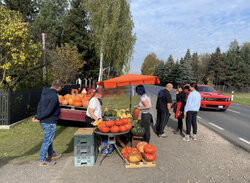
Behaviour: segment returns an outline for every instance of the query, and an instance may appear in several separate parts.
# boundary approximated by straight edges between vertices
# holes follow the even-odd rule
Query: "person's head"
[[[59,92],[62,90],[63,86],[64,86],[62,81],[59,79],[57,79],[53,81],[51,87],[52,88],[56,89],[58,93]]]
[[[136,90],[137,95],[141,96],[146,93],[145,89],[143,85],[140,85],[136,86],[135,92]]]
[[[181,84],[177,86],[177,91],[182,92],[184,90],[184,86]]]
[[[191,85],[187,84],[184,86],[184,90],[186,90],[190,91],[190,86]]]
[[[195,83],[191,83],[190,86],[190,90],[192,91],[196,91],[197,89],[197,84]]]
[[[165,88],[166,89],[169,91],[171,91],[173,88],[173,84],[169,83],[168,83]]]
[[[97,88],[95,92],[94,97],[98,98],[102,98],[104,94],[104,92],[103,87],[98,87],[100,88]]]

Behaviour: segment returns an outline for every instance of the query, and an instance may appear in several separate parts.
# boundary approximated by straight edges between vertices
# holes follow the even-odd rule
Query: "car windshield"
[[[197,91],[202,92],[215,92],[217,91],[212,88],[213,87],[203,86],[198,86]]]

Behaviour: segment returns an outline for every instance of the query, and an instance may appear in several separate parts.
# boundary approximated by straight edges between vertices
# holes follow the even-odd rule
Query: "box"
[[[78,167],[81,166],[94,166],[96,159],[97,158],[93,155],[91,155],[84,157],[78,156],[74,156],[74,165]]]

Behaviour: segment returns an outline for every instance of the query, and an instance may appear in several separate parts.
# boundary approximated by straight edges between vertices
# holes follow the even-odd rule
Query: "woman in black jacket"
[[[175,134],[179,132],[180,130],[180,134],[182,134],[183,124],[184,113],[184,109],[186,102],[186,94],[185,94],[183,85],[178,85],[176,93],[176,102],[177,104],[175,116],[178,120],[178,126],[175,132]]]

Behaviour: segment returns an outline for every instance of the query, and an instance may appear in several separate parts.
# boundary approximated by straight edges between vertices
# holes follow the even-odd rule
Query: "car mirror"
[[[219,93],[218,89],[216,92],[217,93]]]

